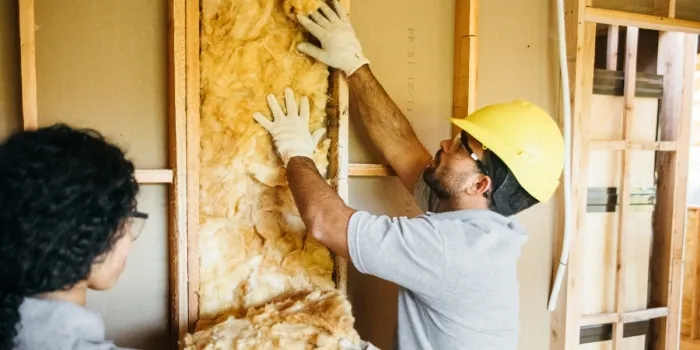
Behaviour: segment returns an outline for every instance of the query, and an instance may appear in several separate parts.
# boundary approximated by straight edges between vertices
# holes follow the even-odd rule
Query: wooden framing
[[[188,297],[187,278],[188,259],[186,247],[188,238],[187,233],[188,198],[187,183],[187,136],[186,93],[185,8],[186,4],[185,0],[168,0],[168,80],[169,84],[168,95],[168,118],[169,164],[173,170],[170,175],[172,183],[169,189],[169,222],[168,245],[169,257],[170,317],[171,321],[170,330],[173,346],[177,348],[179,340],[186,330],[186,308],[182,308]]]
[[[478,0],[455,0],[455,25],[454,48],[454,74],[453,97],[453,118],[464,118],[475,110],[476,104],[477,64],[478,49],[477,22],[478,4]],[[459,134],[460,129],[453,125],[453,135]]]
[[[588,142],[588,131],[586,119],[589,114],[591,93],[593,85],[596,25],[583,22],[586,6],[591,4],[591,0],[566,0],[564,4],[566,32],[566,49],[569,60],[568,69],[570,76],[570,91],[572,126],[572,185],[572,196],[574,211],[571,215],[573,222],[574,235],[569,255],[568,270],[560,294],[556,308],[551,317],[550,349],[573,349],[578,346],[580,335],[580,301],[581,289],[578,282],[580,265],[579,256],[575,246],[584,221],[586,202],[586,188],[575,184],[587,183]],[[563,235],[557,235],[554,242],[553,267],[553,277],[559,262]],[[563,205],[559,205],[557,219],[557,227],[563,229],[564,217]],[[559,190],[559,197],[563,199],[563,193]]]
[[[19,0],[20,47],[21,72],[22,94],[23,128],[26,130],[38,129],[37,88],[35,46],[35,21],[34,0]]]
[[[577,250],[577,243],[587,237],[575,237],[570,259],[564,298],[560,298],[558,309],[552,316],[551,349],[575,349],[579,347],[580,327],[613,323],[613,349],[623,349],[623,327],[625,323],[651,320],[652,328],[649,340],[652,349],[677,349],[679,343],[680,293],[683,248],[682,229],[684,223],[686,175],[688,163],[689,132],[692,80],[700,22],[674,19],[675,1],[655,1],[658,11],[664,10],[663,17],[643,15],[593,8],[588,0],[568,0],[566,4],[568,52],[570,69],[574,125],[573,174],[576,224],[577,232],[581,232],[584,222],[589,150],[620,152],[622,156],[618,226],[619,232],[616,237],[615,301],[613,311],[590,315],[581,315],[581,298],[580,273],[585,263]],[[650,265],[651,293],[647,309],[632,311],[625,310],[626,290],[625,273],[629,263],[625,254],[625,235],[630,229],[630,157],[633,151],[657,151],[657,200],[654,215],[652,254]],[[594,69],[593,62],[597,23],[609,25],[606,68],[613,70],[617,67],[617,38],[620,25],[627,27],[622,140],[591,140],[588,125],[591,91],[590,78]],[[663,76],[663,95],[659,123],[660,137],[657,141],[631,140],[631,131],[634,126],[636,66],[636,44],[639,28],[660,30],[660,52],[669,54],[659,56],[658,73]],[[667,33],[663,31],[674,31],[680,33]]]
[[[684,262],[684,268],[683,293],[684,303],[683,307],[689,307],[689,310],[683,310],[681,337],[681,341],[693,342],[700,344],[700,238],[700,207],[696,206],[689,206],[687,212],[687,223],[685,231],[685,238],[686,246]],[[686,299],[689,303],[685,303]]]
[[[657,196],[658,200],[654,218],[654,236],[651,263],[651,286],[650,305],[666,305],[670,311],[665,319],[657,319],[652,322],[651,337],[650,342],[652,349],[676,349],[679,345],[681,296],[685,213],[685,206],[690,130],[690,110],[695,56],[697,51],[697,35],[688,35],[680,33],[660,33],[659,44],[658,74],[664,74],[664,96],[662,100],[659,122],[660,138],[664,140],[676,140],[678,144],[678,151],[660,153],[657,160]]]
[[[672,18],[618,11],[588,7],[586,10],[585,20],[589,22],[613,25],[637,27],[641,29],[647,29],[670,32],[683,32],[693,34],[700,34],[700,22]]]
[[[180,304],[179,308],[180,312],[179,319],[186,320],[187,327],[180,326],[181,333],[194,330],[195,322],[198,317],[199,310],[197,293],[199,286],[199,251],[198,247],[199,241],[198,237],[199,219],[199,164],[200,136],[199,132],[200,124],[200,36],[200,0],[185,0],[185,42],[186,72],[186,141],[187,147],[186,152],[187,172],[187,244],[185,248],[187,257],[187,298],[178,300]]]
[[[627,262],[624,253],[624,240],[628,230],[631,173],[630,169],[631,155],[629,150],[623,149],[622,154],[623,159],[622,163],[620,187],[621,187],[618,231],[616,248],[617,252],[616,289],[615,305],[618,321],[613,323],[613,349],[622,349],[622,343],[624,324],[622,318],[624,314],[626,285],[625,283]],[[635,104],[635,95],[637,64],[637,46],[639,34],[639,29],[632,27],[627,27],[627,33],[625,71],[624,108],[622,120],[623,128],[622,139],[626,141],[631,138]]]

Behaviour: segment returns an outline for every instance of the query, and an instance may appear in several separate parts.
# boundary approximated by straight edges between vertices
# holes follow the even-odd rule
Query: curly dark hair
[[[68,289],[88,278],[92,265],[103,257],[124,234],[123,228],[130,212],[135,209],[139,187],[136,181],[134,167],[120,148],[107,142],[104,137],[94,130],[77,129],[61,124],[15,134],[0,144],[0,349],[12,349],[20,321],[19,307],[26,296]]]

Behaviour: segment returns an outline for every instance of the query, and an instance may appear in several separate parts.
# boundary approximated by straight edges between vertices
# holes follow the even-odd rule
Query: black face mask
[[[514,175],[503,161],[494,153],[487,150],[484,157],[485,161],[476,163],[481,163],[484,169],[484,174],[491,178],[491,188],[489,198],[489,209],[506,217],[514,215],[528,208],[537,203],[537,200],[524,190],[520,185]]]

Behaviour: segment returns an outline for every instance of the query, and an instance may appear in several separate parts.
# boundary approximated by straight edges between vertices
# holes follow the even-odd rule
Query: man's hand
[[[313,35],[321,42],[321,49],[307,42],[301,43],[297,46],[298,50],[332,67],[343,70],[348,77],[362,66],[369,63],[368,59],[363,55],[361,46],[347,15],[341,5],[335,0],[334,2],[335,12],[324,2],[317,11],[311,14],[311,19],[302,15],[297,15],[298,21]]]
[[[286,168],[289,161],[292,157],[298,156],[311,158],[318,142],[326,132],[326,128],[320,128],[311,133],[308,126],[309,118],[309,102],[307,97],[303,96],[300,101],[300,106],[298,109],[293,91],[289,88],[285,88],[285,96],[287,111],[287,116],[283,113],[274,95],[268,95],[267,100],[274,118],[272,122],[260,113],[255,113],[253,117],[257,122],[271,134],[274,143],[281,158]]]

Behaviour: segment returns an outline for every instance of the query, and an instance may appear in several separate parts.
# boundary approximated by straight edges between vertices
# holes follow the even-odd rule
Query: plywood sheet
[[[582,258],[582,314],[587,315],[614,311],[616,259],[616,240],[619,220],[618,211],[610,213],[586,213],[584,230],[579,241],[579,245]],[[625,311],[632,311],[646,308],[648,271],[652,230],[651,220],[652,214],[651,210],[641,211],[632,210],[629,214],[628,230],[624,239],[625,245],[624,253],[628,262],[625,279],[627,286],[625,300]],[[593,94],[590,126],[590,138],[596,140],[620,140],[622,133],[623,97]],[[596,150],[590,152],[588,187],[614,187],[619,189],[621,173],[622,153],[618,151]],[[631,140],[655,141],[656,119],[658,100],[638,97],[635,101],[635,114],[633,115]],[[632,190],[640,187],[649,188],[654,186],[655,152],[645,151],[632,152],[630,164]]]
[[[78,126],[96,128],[126,148],[139,168],[165,168],[167,164],[166,118],[167,114],[167,0],[144,1],[140,0],[110,1],[72,0],[57,1],[49,0],[36,0],[36,7],[36,53],[39,119],[40,127],[62,121]]]
[[[645,346],[646,336],[638,336],[634,337],[623,338],[620,349],[631,350],[639,350],[644,349]],[[583,344],[578,347],[579,350],[613,350],[613,345],[612,341],[606,341],[602,342],[599,342]]]
[[[18,1],[2,1],[0,4],[0,139],[21,128],[21,91],[19,51],[19,44]]]

